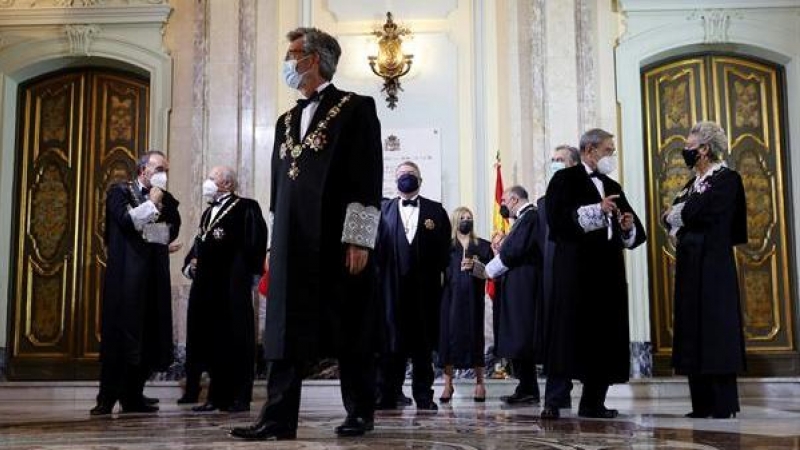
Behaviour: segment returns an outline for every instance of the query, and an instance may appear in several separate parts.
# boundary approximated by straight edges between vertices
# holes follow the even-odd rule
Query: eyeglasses
[[[288,50],[286,53],[284,60],[286,61],[294,59],[294,60],[298,60],[303,58],[304,56],[309,55],[303,50]]]

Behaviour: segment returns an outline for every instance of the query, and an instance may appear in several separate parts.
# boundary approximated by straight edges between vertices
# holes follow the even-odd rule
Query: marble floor
[[[3,399],[0,385],[0,449],[82,449],[97,450],[134,449],[387,449],[495,449],[579,449],[588,450],[611,449],[765,449],[800,449],[800,397],[743,398],[743,412],[734,420],[693,420],[682,417],[690,408],[686,398],[610,398],[609,406],[620,409],[622,415],[614,420],[590,420],[577,418],[574,409],[556,422],[541,422],[538,407],[505,407],[497,397],[514,389],[511,382],[489,385],[489,400],[483,404],[472,402],[472,386],[467,382],[456,385],[456,396],[451,404],[441,406],[438,413],[416,413],[414,406],[396,411],[378,413],[375,431],[362,438],[336,438],[332,429],[344,419],[337,386],[329,383],[305,388],[297,441],[243,442],[228,437],[227,430],[234,426],[248,423],[257,415],[258,403],[254,403],[252,412],[234,414],[192,413],[189,407],[175,404],[177,386],[170,391],[148,388],[148,395],[158,395],[162,398],[161,412],[151,415],[115,415],[103,418],[90,418],[88,411],[94,403],[87,398],[38,399],[33,390],[29,399]],[[436,386],[437,397],[442,386]]]

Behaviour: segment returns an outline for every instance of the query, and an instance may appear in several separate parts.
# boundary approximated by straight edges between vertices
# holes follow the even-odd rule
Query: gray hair
[[[421,175],[421,171],[418,165],[414,162],[410,160],[407,160],[402,162],[396,167],[395,172],[396,173],[400,168],[405,166],[413,168],[417,174]]]
[[[603,143],[606,140],[614,137],[614,135],[604,130],[599,128],[595,128],[587,131],[581,136],[579,144],[580,150],[581,152],[585,152],[591,147],[596,147]]]
[[[522,186],[518,185],[515,185],[509,188],[509,192],[521,200],[529,200],[528,193]]]
[[[166,155],[162,151],[156,150],[148,150],[142,154],[139,158],[137,162],[137,175],[142,173],[150,161],[151,157],[155,155],[161,156],[161,157],[166,159]]]
[[[304,38],[303,45],[303,50],[305,55],[316,53],[320,58],[319,66],[320,68],[320,74],[325,80],[330,81],[335,73],[341,53],[341,48],[336,39],[329,34],[316,28],[300,27],[289,32],[286,36],[290,43],[298,39]]]
[[[556,147],[555,150],[556,151],[566,150],[568,152],[572,165],[576,165],[581,162],[580,157],[580,153],[578,149],[572,146],[565,144],[563,144]]]
[[[725,130],[717,123],[709,121],[702,121],[695,124],[692,128],[689,134],[697,137],[699,144],[706,145],[709,149],[709,160],[714,161],[720,161],[728,150],[728,139]]]
[[[231,187],[231,191],[236,191],[238,188],[238,176],[236,171],[232,168],[228,166],[219,166],[219,172],[220,176],[224,182],[230,183]]]

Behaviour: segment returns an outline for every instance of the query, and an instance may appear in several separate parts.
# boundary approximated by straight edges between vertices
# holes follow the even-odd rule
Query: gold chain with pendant
[[[288,153],[292,159],[288,173],[290,179],[295,180],[299,175],[300,171],[297,161],[305,149],[311,149],[316,152],[322,150],[327,142],[327,138],[325,131],[328,127],[329,122],[339,115],[344,104],[350,100],[353,94],[348,93],[334,106],[327,112],[326,117],[317,124],[313,131],[307,134],[300,144],[296,143],[291,134],[292,111],[287,112],[284,121],[285,128],[284,137],[284,142],[280,147],[280,158],[284,159]]]
[[[220,220],[228,214],[239,201],[239,197],[231,201],[233,202],[223,211],[218,213],[210,223],[205,227],[201,226],[197,236],[201,241],[205,241],[210,230],[212,230]]]

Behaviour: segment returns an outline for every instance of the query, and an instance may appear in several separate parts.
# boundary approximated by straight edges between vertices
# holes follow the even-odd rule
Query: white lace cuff
[[[509,269],[503,263],[499,255],[496,255],[485,267],[485,272],[488,278],[494,279],[499,277],[506,273]]]
[[[153,202],[149,200],[134,208],[129,208],[128,213],[132,220],[134,227],[137,231],[142,231],[145,224],[153,222],[158,219],[159,213],[157,208]]]
[[[376,208],[372,206],[366,207],[359,203],[351,203],[347,206],[341,242],[368,248],[373,249],[375,245],[380,217],[380,211]]]
[[[608,220],[605,213],[601,210],[601,203],[589,205],[579,207],[577,211],[579,224],[587,233],[593,231],[609,227],[608,226]]]
[[[681,215],[682,214],[682,210],[685,206],[685,202],[681,202],[673,205],[669,213],[666,217],[666,221],[673,229],[683,227],[684,225]]]

